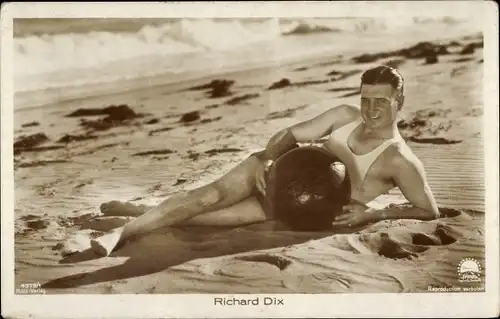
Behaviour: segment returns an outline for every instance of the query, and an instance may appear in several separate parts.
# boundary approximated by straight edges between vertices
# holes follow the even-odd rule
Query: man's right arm
[[[292,147],[296,143],[308,142],[317,140],[331,133],[335,129],[353,120],[357,115],[359,111],[353,106],[347,105],[341,105],[330,109],[311,119],[296,124],[280,131],[271,137],[265,149],[260,155],[261,160],[265,161],[270,160],[274,161],[281,155]]]

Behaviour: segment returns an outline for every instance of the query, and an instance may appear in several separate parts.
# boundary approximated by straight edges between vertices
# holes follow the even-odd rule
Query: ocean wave
[[[282,36],[301,36],[322,33],[354,32],[380,30],[392,28],[393,22],[370,18],[304,19],[292,19],[271,18],[267,19],[172,19],[155,23],[145,18],[142,26],[139,19],[121,19],[109,21],[101,19],[65,19],[61,21],[46,19],[36,19],[32,26],[26,22],[15,22],[14,54],[15,72],[16,76],[48,73],[61,70],[98,67],[108,63],[153,55],[160,55],[166,58],[191,53],[218,52],[231,51],[260,42],[273,41]],[[399,27],[403,24],[415,24],[429,22],[425,20],[398,19],[395,27]],[[45,23],[38,20],[50,20]],[[89,31],[84,32],[86,26]]]
[[[46,73],[66,69],[95,67],[107,63],[154,55],[161,55],[166,57],[188,53],[214,51],[225,51],[257,42],[271,39],[280,35],[279,27],[270,21],[263,23],[245,24],[236,20],[214,21],[206,19],[190,20],[185,19],[174,22],[157,25],[144,25],[138,32],[123,32],[93,31],[86,33],[64,33],[56,34],[28,35],[14,39],[14,45],[15,69],[16,75],[24,75]]]
[[[285,36],[290,35],[303,35],[319,33],[338,32],[343,31],[339,28],[334,28],[327,26],[319,24],[315,24],[306,22],[296,22],[291,25],[289,30],[283,31],[281,34]]]
[[[420,28],[436,21],[427,19],[396,19],[388,20],[372,18],[316,18],[298,19],[294,18],[224,19],[187,19],[22,19],[14,21],[14,62],[15,92],[23,92],[126,80],[167,73],[177,75],[187,72],[201,72],[261,62],[265,63],[271,60],[281,61],[292,56],[304,56],[309,53],[335,49],[341,50],[347,39],[367,35],[371,39],[374,35],[377,39],[393,30],[412,25]],[[453,19],[442,18],[441,24],[456,23]]]
[[[92,19],[88,19],[89,32],[83,32],[84,27],[83,22],[52,22],[49,26],[39,23],[31,28],[24,26],[17,26],[24,32],[14,38],[15,75],[19,76],[48,73],[66,69],[76,69],[97,67],[113,62],[154,55],[160,55],[166,58],[191,53],[222,52],[231,51],[261,42],[273,41],[282,36],[302,35],[357,30],[366,24],[366,19],[285,19],[271,18],[269,19],[179,19],[161,23],[150,23],[137,28],[137,21],[131,21],[135,29],[125,27],[126,22],[119,22],[123,25],[116,26],[116,22],[109,22],[108,27],[100,20],[95,23],[99,28],[92,26]]]

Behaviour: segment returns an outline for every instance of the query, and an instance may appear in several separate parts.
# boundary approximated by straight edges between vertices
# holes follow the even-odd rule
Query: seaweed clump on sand
[[[183,123],[188,123],[196,121],[200,119],[200,112],[198,111],[191,111],[193,112],[189,112],[182,115],[179,121]]]
[[[69,143],[79,141],[83,141],[87,140],[96,139],[97,137],[98,136],[88,134],[78,135],[66,134],[58,140],[58,143]]]
[[[94,130],[98,131],[107,130],[113,127],[126,124],[131,120],[141,116],[133,110],[126,104],[122,104],[120,105],[112,105],[102,108],[85,108],[79,109],[67,115],[66,117],[77,117],[100,116],[105,115],[105,117],[97,120],[90,120],[82,119],[80,124],[85,128]]]
[[[268,90],[272,90],[284,88],[292,85],[291,81],[287,78],[283,78],[278,81],[271,84],[267,89]]]
[[[32,135],[24,136],[20,137],[14,144],[14,149],[18,148],[32,148],[49,141],[49,138],[43,133],[37,133]]]
[[[201,85],[192,87],[187,90],[193,91],[202,90],[208,90],[206,95],[210,98],[214,98],[225,97],[229,96],[233,94],[230,89],[236,81],[233,80],[219,79],[215,79],[208,83]]]
[[[24,152],[37,152],[58,149],[63,148],[63,146],[58,146],[54,145],[50,146],[39,146],[51,140],[43,133],[37,133],[26,136],[20,136],[17,140],[13,145],[14,155],[20,154]]]
[[[420,42],[412,46],[394,51],[390,51],[382,52],[371,54],[365,54],[357,56],[352,59],[355,63],[368,63],[391,57],[401,56],[407,59],[425,59],[426,63],[436,63],[439,55],[445,55],[450,54],[446,45],[431,43],[433,42]]]

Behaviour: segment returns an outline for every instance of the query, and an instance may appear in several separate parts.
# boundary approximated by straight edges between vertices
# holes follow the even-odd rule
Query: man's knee
[[[198,205],[205,207],[209,207],[217,204],[225,200],[228,195],[228,191],[223,186],[218,183],[213,183],[202,190],[202,192],[199,197],[197,201]]]

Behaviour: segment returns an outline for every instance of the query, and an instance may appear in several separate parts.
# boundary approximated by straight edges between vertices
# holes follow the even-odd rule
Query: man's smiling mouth
[[[377,111],[368,113],[368,117],[371,119],[378,119],[380,117],[381,113],[378,109]]]

